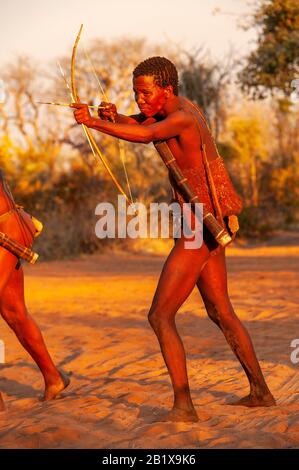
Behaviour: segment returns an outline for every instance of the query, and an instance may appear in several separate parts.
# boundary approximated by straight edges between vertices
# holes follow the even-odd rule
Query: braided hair
[[[176,68],[172,62],[166,58],[158,56],[154,56],[147,59],[142,62],[134,69],[133,74],[134,79],[140,76],[153,76],[156,84],[162,88],[171,85],[173,89],[173,93],[178,96],[178,73]]]

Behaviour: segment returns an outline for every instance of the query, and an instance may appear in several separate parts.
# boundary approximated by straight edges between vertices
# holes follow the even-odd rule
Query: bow
[[[117,139],[119,150],[120,157],[123,167],[124,173],[126,178],[127,186],[128,189],[131,202],[134,207],[134,203],[130,185],[127,171],[125,161],[125,150],[124,143],[121,139]],[[87,59],[91,67],[92,72],[99,87],[101,93],[106,102],[110,101],[105,91],[104,90],[100,80],[97,74],[94,66],[90,57],[85,48],[84,47],[84,52]],[[113,122],[115,122],[114,119]]]
[[[112,171],[101,152],[90,130],[82,123],[82,127],[90,147],[95,158],[97,162],[101,160],[114,183],[120,192],[126,199],[129,204],[130,200],[117,179],[114,175]],[[77,47],[78,45],[83,27],[82,23],[74,44],[72,53],[71,64],[71,88],[70,92],[71,98],[74,103],[81,103],[77,93],[75,82],[75,64]]]

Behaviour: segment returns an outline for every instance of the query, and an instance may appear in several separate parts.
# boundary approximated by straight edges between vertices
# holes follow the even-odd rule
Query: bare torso
[[[192,118],[189,126],[181,130],[178,135],[166,140],[179,165],[182,170],[195,169],[201,170],[201,147],[202,143],[205,143],[208,160],[211,161],[215,159],[219,156],[214,140],[203,116],[197,107],[185,97],[179,97],[179,105],[176,111],[182,111]],[[150,125],[159,121],[153,118],[146,118],[139,114],[139,123],[145,125]]]

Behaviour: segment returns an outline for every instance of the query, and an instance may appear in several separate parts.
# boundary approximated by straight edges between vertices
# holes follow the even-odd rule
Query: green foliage
[[[266,239],[272,234],[274,230],[280,227],[280,222],[277,218],[277,214],[273,217],[274,213],[269,211],[266,207],[245,206],[242,212],[239,217],[239,221],[240,227],[239,236],[242,237],[258,239]]]
[[[217,142],[217,148],[219,153],[224,159],[227,162],[233,161],[239,159],[240,155],[238,151],[232,143],[228,142]]]
[[[279,168],[273,169],[272,174],[270,191],[275,195],[275,200],[277,207],[284,208],[288,220],[294,220],[299,207],[299,171],[298,164],[294,164],[296,165],[291,165],[286,168]]]
[[[293,90],[291,87],[291,81],[298,76],[299,64],[299,5],[298,0],[263,0],[259,5],[253,17],[253,24],[258,30],[257,48],[248,56],[245,67],[239,75],[243,90],[258,99],[265,97],[269,91],[273,93],[281,92],[285,95],[289,95]]]

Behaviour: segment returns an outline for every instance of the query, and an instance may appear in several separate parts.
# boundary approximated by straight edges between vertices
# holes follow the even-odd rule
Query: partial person
[[[21,344],[30,355],[39,368],[43,376],[45,387],[43,400],[49,400],[53,399],[63,390],[69,385],[69,377],[56,368],[45,344],[42,334],[37,324],[28,312],[25,302],[24,293],[24,275],[20,260],[13,254],[0,245],[0,312],[3,319],[13,331]],[[33,242],[35,234],[35,226],[30,217],[23,209],[15,204],[11,191],[1,172],[0,173],[0,231],[6,234],[9,238],[14,240],[25,247],[30,248]],[[2,397],[0,400],[0,408],[3,403]]]
[[[133,90],[140,114],[125,116],[118,113],[114,104],[102,102],[99,111],[99,118],[92,117],[86,104],[73,104],[76,122],[101,132],[131,142],[147,144],[165,140],[182,173],[207,209],[216,216],[215,200],[212,196],[211,179],[207,176],[212,173],[214,189],[222,211],[223,223],[230,232],[236,232],[236,215],[241,211],[242,203],[234,189],[202,112],[191,102],[178,94],[178,73],[173,63],[164,57],[152,57],[140,63],[133,72]],[[198,421],[198,416],[192,401],[188,379],[184,346],[176,328],[175,315],[196,285],[200,293],[209,317],[220,329],[242,367],[249,381],[250,393],[233,404],[251,407],[275,405],[275,401],[266,383],[258,361],[248,332],[235,313],[228,294],[225,249],[220,247],[204,226],[203,233],[203,244],[198,248],[186,249],[186,239],[183,233],[177,240],[164,265],[148,316],[151,325],[158,339],[161,349],[173,386],[174,398],[172,410],[160,419],[175,421]],[[186,202],[179,186],[170,178],[176,200],[181,204]]]

